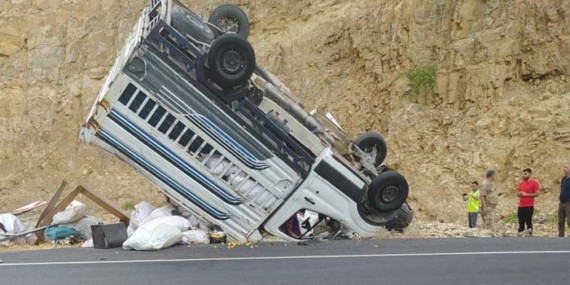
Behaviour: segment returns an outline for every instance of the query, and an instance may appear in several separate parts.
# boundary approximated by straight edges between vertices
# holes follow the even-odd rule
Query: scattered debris
[[[323,245],[327,243],[327,241],[323,239],[316,237],[312,237],[312,238],[301,240],[303,241],[298,242],[298,245],[305,246],[314,246]]]
[[[10,241],[12,241],[18,245],[22,245],[26,244],[26,238],[24,237],[18,236],[18,234],[26,231],[27,230],[25,226],[20,219],[16,216],[12,214],[0,214],[0,222],[3,226],[2,232],[0,232],[0,245],[4,246],[8,246]]]
[[[134,206],[135,210],[132,213],[130,217],[130,222],[127,229],[128,236],[131,237],[138,228],[142,221],[146,219],[156,208],[149,203],[144,201]]]
[[[147,225],[146,227],[142,226],[128,239],[124,242],[123,247],[126,250],[157,250],[169,247],[180,242],[182,238],[182,233],[178,227],[158,222]]]
[[[326,231],[324,232],[323,232],[317,235],[319,237],[317,238],[324,239],[325,239],[329,237],[330,235],[331,234],[327,231]]]
[[[81,194],[97,204],[119,219],[125,228],[125,236],[126,234],[126,227],[129,223],[129,217],[111,202],[81,185],[78,186],[68,194],[58,203],[67,184],[65,179],[54,193],[48,202],[41,200],[34,202],[14,210],[9,214],[4,214],[0,215],[0,245],[7,246],[12,242],[17,246],[30,245],[38,245],[48,239],[54,244],[77,244],[88,240],[86,247],[93,246],[92,231],[92,227],[102,224],[97,218],[87,215],[88,211],[86,205],[74,199]],[[24,224],[17,216],[37,208],[46,204],[45,208],[41,213],[34,229],[28,231]],[[121,246],[126,237],[118,244]]]
[[[503,234],[498,234],[499,231],[495,232],[481,228],[469,228],[465,226],[450,223],[428,222],[423,221],[421,222],[412,223],[403,233],[393,232],[388,232],[383,236],[379,236],[379,238],[450,238],[457,237],[455,238],[476,237],[486,237],[503,236]]]
[[[182,238],[181,240],[182,244],[188,245],[195,244],[209,244],[210,242],[210,238],[206,232],[199,230],[190,230],[182,233]]]
[[[214,230],[210,232],[210,239],[211,243],[215,243],[218,244],[222,243],[226,243],[227,239],[225,234],[223,231],[219,230]]]
[[[32,210],[40,207],[46,204],[47,202],[42,200],[38,200],[38,201],[30,203],[31,204],[26,205],[12,211],[12,214],[16,215],[20,215],[24,213],[28,212]]]
[[[129,226],[129,232],[130,236],[123,245],[124,249],[128,250],[132,249],[137,250],[157,250],[168,247],[178,243],[190,244],[195,243],[208,243],[209,239],[206,233],[197,229],[200,223],[199,219],[192,214],[186,217],[180,216],[183,209],[179,210],[176,205],[169,205],[159,208],[155,208],[147,202],[141,202],[135,206],[135,210],[131,216],[133,218]],[[171,200],[167,199],[168,203]]]
[[[121,223],[105,224],[93,225],[91,226],[93,237],[93,242],[94,248],[102,249],[107,248],[112,248],[121,247],[128,238],[127,231],[125,224]]]
[[[66,209],[60,212],[56,213],[53,217],[52,224],[66,224],[73,223],[81,219],[86,216],[87,212],[86,206],[82,203],[74,200]]]
[[[97,225],[101,224],[101,221],[100,221],[96,218],[92,216],[87,215],[76,221],[71,223],[64,224],[60,224],[61,226],[65,226],[76,230],[83,236],[88,239],[92,237],[92,231],[91,226],[93,225]]]
[[[93,238],[91,237],[86,240],[82,246],[84,248],[92,248],[94,247]]]
[[[85,205],[74,200],[79,194],[81,194],[94,202],[118,218],[125,225],[129,225],[129,217],[114,204],[96,193],[88,189],[81,185],[78,186],[66,196],[62,200],[59,204],[55,205],[67,183],[63,181],[60,187],[52,197],[46,208],[39,218],[37,225],[40,227],[59,222],[66,224],[73,223],[85,218],[87,213]],[[88,220],[83,222],[82,227],[83,232],[87,233],[86,237],[90,236],[85,228],[85,225],[93,221]],[[41,230],[38,234],[38,243],[43,241],[44,236]]]
[[[179,213],[179,215],[190,221],[191,226],[193,229],[197,229],[207,233],[209,230],[207,223],[202,220],[195,215],[190,212],[179,205],[173,204],[175,208]]]
[[[66,185],[65,181],[48,203],[38,222],[39,228],[28,230],[14,213],[0,215],[0,244],[7,245],[11,241],[17,245],[36,244],[39,237],[33,232],[45,231],[45,236],[55,244],[70,245],[83,243],[83,248],[98,248],[121,247],[127,250],[158,250],[177,244],[191,245],[196,244],[216,244],[227,245],[228,250],[240,245],[256,248],[252,243],[239,244],[227,241],[226,233],[218,226],[208,224],[190,211],[167,198],[167,205],[157,208],[145,201],[134,206],[134,210],[130,215],[130,219],[110,203],[92,192],[80,186],[69,194],[57,205],[57,200]],[[479,228],[472,229],[456,224],[418,222],[413,224],[403,233],[386,232],[385,236],[378,236],[378,238],[451,237],[481,237],[514,236],[505,226],[493,232]],[[319,214],[304,209],[291,217],[291,227],[304,238],[297,244],[303,246],[314,246],[327,244],[328,240],[343,238],[351,238],[350,233],[336,229],[327,222],[317,226],[323,219]],[[106,231],[114,224],[103,225],[99,219],[88,215],[88,210],[84,204],[74,199],[78,194],[82,194],[93,200],[122,221],[129,221],[128,225],[121,222],[125,237],[121,239],[119,232]],[[263,240],[267,242],[282,242],[279,238],[265,234]],[[38,201],[13,211],[25,213],[23,209],[46,203]],[[103,239],[95,237],[92,228],[103,228]],[[550,235],[542,227],[546,228],[551,226],[538,224],[535,228]]]
[[[63,226],[55,226],[57,227],[52,227],[45,230],[44,233],[45,237],[54,242],[72,237],[80,237],[81,235],[79,232],[72,228],[67,227]]]
[[[34,233],[47,228],[51,226],[46,226],[44,227],[38,228],[30,230],[23,231],[15,233],[4,231],[4,234],[0,233],[0,245],[7,246],[11,240],[16,245],[22,246],[25,245],[37,245],[38,236]]]

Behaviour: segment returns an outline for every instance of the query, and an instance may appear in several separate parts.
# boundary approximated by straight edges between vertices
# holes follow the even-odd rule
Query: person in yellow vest
[[[479,185],[477,181],[471,182],[472,190],[470,194],[464,193],[463,196],[464,201],[468,201],[467,202],[468,222],[469,228],[473,228],[477,227],[477,218],[479,214],[481,206],[480,196]]]

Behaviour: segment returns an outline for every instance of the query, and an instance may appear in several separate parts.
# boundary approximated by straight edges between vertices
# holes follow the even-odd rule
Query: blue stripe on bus
[[[190,114],[190,119],[200,126],[209,130],[204,130],[211,134],[215,138],[219,138],[223,139],[224,144],[227,145],[232,149],[228,149],[238,157],[238,158],[242,158],[242,162],[250,167],[255,169],[260,170],[268,168],[267,164],[260,161],[252,154],[246,149],[240,145],[231,137],[222,130],[210,120],[206,117],[202,115],[198,114]]]
[[[104,130],[99,130],[99,136],[108,143],[120,151],[154,176],[186,198],[203,210],[215,218],[221,220],[225,220],[230,218],[228,214],[220,211],[208,204],[167,175],[123,144],[123,143],[108,133]]]
[[[226,192],[225,190],[205,176],[167,148],[151,136],[138,127],[117,111],[113,109],[109,114],[109,118],[117,123],[128,131],[176,167],[190,177],[198,182],[224,201],[233,205],[239,205],[243,201]]]

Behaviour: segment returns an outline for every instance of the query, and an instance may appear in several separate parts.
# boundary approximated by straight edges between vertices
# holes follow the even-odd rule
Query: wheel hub
[[[236,74],[240,72],[243,68],[244,66],[243,58],[242,54],[238,51],[234,49],[229,49],[223,53],[222,56],[222,70],[227,73],[232,74]]]
[[[217,20],[216,25],[225,33],[238,33],[239,31],[239,23],[237,18],[231,16],[227,16]]]
[[[375,145],[372,146],[367,148],[363,151],[366,153],[366,159],[372,163],[374,163],[376,159],[378,154],[377,150],[377,146]]]
[[[389,203],[393,202],[397,198],[399,191],[400,191],[398,187],[394,185],[390,185],[386,187],[382,193],[381,198],[384,203]]]
[[[373,176],[377,176],[378,174],[374,164],[375,160],[376,152],[375,150],[371,150],[372,154],[370,154],[366,151],[366,147],[365,149],[360,149],[357,145],[353,145],[353,150],[355,155],[360,159],[362,166],[365,170],[367,172],[373,175]]]

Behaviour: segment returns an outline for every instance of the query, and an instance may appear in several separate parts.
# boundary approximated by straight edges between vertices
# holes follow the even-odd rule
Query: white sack
[[[187,210],[182,207],[177,208],[179,211],[181,216],[185,218],[188,218],[194,215],[193,213]]]
[[[208,232],[207,227],[205,223],[197,216],[183,207],[182,206],[178,206],[175,208],[179,211],[180,215],[189,221],[192,229],[203,228],[207,229],[204,231]]]
[[[0,230],[0,240],[5,240],[2,242],[0,242],[0,245],[8,246],[10,239],[7,237],[19,233],[24,232],[27,230],[25,226],[20,219],[16,216],[12,214],[0,214],[0,222],[5,226],[6,232]],[[17,244],[26,244],[26,237],[18,237],[13,241]]]
[[[129,225],[127,228],[127,236],[130,237],[135,233],[136,229],[135,230],[133,226],[130,222]]]
[[[189,229],[195,230],[199,230],[205,232],[206,234],[209,230],[207,223],[202,220],[197,216],[189,212],[184,212],[186,213],[190,213],[188,216],[182,216],[184,217],[190,222],[191,226],[191,228]],[[182,209],[182,207],[179,208]]]
[[[156,223],[150,224],[150,223],[143,227],[139,228],[133,235],[123,243],[123,248],[126,250],[157,250],[169,247],[181,241],[182,236],[182,232],[175,227],[161,223]]]
[[[158,218],[172,216],[172,212],[174,209],[171,205],[167,205],[156,209],[151,212],[145,219],[141,220],[141,222],[139,225],[140,228],[142,225]]]
[[[149,203],[144,201],[134,206],[135,210],[133,212],[130,217],[130,221],[128,226],[127,231],[129,238],[136,231],[144,219],[146,219],[156,208]]]
[[[52,224],[66,224],[75,222],[86,216],[87,212],[86,206],[82,203],[74,200],[65,210],[58,213],[54,215],[53,219]]]
[[[38,238],[36,234],[34,233],[32,233],[25,236],[26,244],[29,245],[36,245]]]
[[[146,221],[141,225],[137,231],[144,229],[151,229],[155,227],[159,224],[163,224],[168,225],[177,229],[182,232],[186,231],[190,229],[194,229],[191,224],[188,220],[182,217],[178,216],[166,216],[164,217],[160,217],[147,222]]]
[[[189,222],[192,228],[194,229],[199,227],[200,221],[198,217],[194,215],[191,215],[185,218],[189,221]]]
[[[97,225],[101,222],[100,221],[94,217],[90,216],[86,216],[81,219],[75,222],[66,224],[60,224],[60,226],[63,226],[74,229],[87,238],[93,237],[92,236],[91,225]]]
[[[186,245],[195,244],[209,244],[210,240],[209,241],[209,236],[206,232],[199,230],[189,230],[191,231],[186,231],[182,233],[182,235],[181,242]]]
[[[198,230],[208,233],[206,232],[209,232],[209,228],[207,224],[204,222],[200,222],[197,228],[198,228]]]

